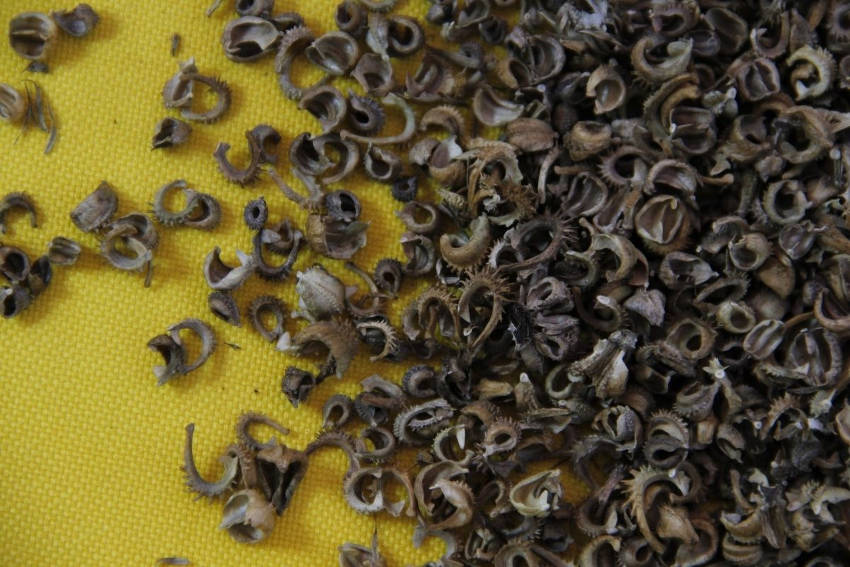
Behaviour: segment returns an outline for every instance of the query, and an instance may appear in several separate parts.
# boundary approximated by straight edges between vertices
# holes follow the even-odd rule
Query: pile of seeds
[[[253,61],[276,51],[275,66],[282,92],[318,118],[324,132],[297,136],[290,146],[290,163],[308,195],[292,190],[270,166],[269,174],[291,200],[310,211],[304,238],[314,252],[347,260],[366,244],[357,196],[346,190],[327,191],[362,163],[367,176],[391,186],[402,207],[404,261],[382,260],[373,277],[350,263],[370,289],[355,302],[343,283],[319,266],[298,274],[299,314],[310,322],[293,337],[283,331],[280,301],[260,302],[276,315],[277,328],[263,333],[281,349],[299,355],[327,353],[316,372],[288,367],[282,389],[295,406],[326,376],[344,374],[357,350],[356,336],[379,357],[409,365],[401,387],[376,375],[365,379],[355,400],[336,394],[325,403],[325,431],[305,452],[329,446],[345,450],[351,463],[343,481],[344,499],[359,512],[415,515],[419,523],[416,539],[435,534],[447,542],[447,553],[437,564],[564,565],[574,526],[588,538],[575,553],[579,565],[698,565],[710,563],[832,565],[848,556],[850,414],[844,391],[850,374],[843,353],[850,320],[846,191],[850,158],[845,97],[850,46],[842,2],[805,4],[717,2],[569,3],[528,0],[516,11],[512,2],[433,0],[427,17],[456,48],[423,47],[423,32],[416,20],[384,13],[394,2],[344,1],[335,12],[340,29],[317,36],[295,14],[274,15],[272,2],[239,2],[221,42],[233,61]],[[236,457],[223,489],[237,489],[224,508],[229,529],[232,508],[252,491],[242,510],[271,505],[273,491],[239,475],[257,466]],[[386,306],[406,278],[436,278],[437,283],[406,306],[399,326],[386,317]],[[589,484],[591,495],[575,509],[564,502],[559,467],[566,462]],[[293,83],[291,65],[300,55],[326,73],[306,89]],[[228,178],[241,184],[256,178],[263,162],[258,142],[249,136],[250,168]],[[415,471],[400,471],[391,462],[397,447],[421,447]],[[420,68],[399,85],[392,60],[421,52]],[[259,245],[298,233],[286,220],[284,234],[255,221]],[[382,132],[388,107],[401,109],[406,123],[398,135]],[[352,76],[366,93],[345,95],[329,83],[337,76]],[[422,177],[436,184],[439,202],[415,200]],[[241,516],[241,529],[267,530],[258,517]],[[477,136],[480,127],[504,127],[496,140]],[[356,565],[379,561],[377,550],[364,549]],[[403,500],[393,500],[391,486],[402,486]],[[553,467],[531,473],[535,461]]]
[[[298,312],[309,324],[291,337],[283,330],[284,308],[276,298],[258,298],[251,319],[278,349],[301,356],[326,353],[316,372],[288,367],[281,387],[294,406],[328,375],[342,376],[357,352],[356,336],[380,358],[409,365],[401,386],[376,375],[365,379],[355,399],[336,394],[324,404],[324,432],[304,452],[336,446],[350,458],[342,489],[346,501],[359,512],[416,516],[416,541],[433,534],[448,543],[439,565],[566,565],[560,554],[573,550],[579,565],[700,565],[718,561],[744,565],[837,565],[848,559],[850,410],[844,393],[850,374],[843,352],[850,325],[847,195],[850,155],[845,95],[850,67],[850,38],[843,2],[805,4],[720,2],[568,3],[527,0],[517,12],[512,2],[433,0],[427,17],[456,48],[423,47],[424,34],[415,19],[385,14],[394,2],[344,1],[335,12],[339,30],[316,36],[296,14],[274,15],[272,2],[237,2],[240,17],[227,24],[221,44],[233,61],[253,61],[273,52],[281,91],[319,119],[322,134],[303,133],[290,144],[290,163],[308,195],[292,190],[270,166],[268,172],[287,197],[310,212],[303,234],[310,249],[332,258],[349,259],[367,243],[355,194],[325,187],[344,180],[358,165],[402,202],[404,261],[383,260],[372,275],[349,263],[370,290],[355,300],[342,282],[318,265],[297,274]],[[225,505],[225,525],[240,542],[261,539],[273,524],[276,494],[290,494],[298,480],[276,485],[256,473],[260,450],[280,455],[268,471],[286,477],[292,448],[244,441],[231,450],[225,474],[210,496],[235,490]],[[215,252],[205,266],[206,280],[241,283],[257,264],[257,250],[279,241],[300,242],[300,232],[286,220],[267,229],[265,202],[246,206],[246,219],[256,232],[254,257],[224,270]],[[388,303],[408,278],[435,278],[437,282],[406,306],[398,326],[385,315]],[[222,173],[240,185],[256,179],[265,161],[260,143],[249,133],[250,165],[238,172],[216,151]],[[592,490],[577,509],[564,502],[559,467],[568,462]],[[302,55],[326,75],[307,88],[293,84],[292,62]],[[415,470],[403,472],[391,464],[398,447],[420,447]],[[421,52],[420,68],[399,85],[392,62]],[[382,561],[375,545],[343,556],[344,564],[369,565]],[[401,109],[406,123],[399,134],[382,133],[388,107]],[[329,83],[337,76],[352,76],[366,93],[345,95]],[[439,202],[416,201],[421,177],[436,183]],[[216,314],[240,321],[228,296],[215,296]],[[186,454],[190,488],[200,484],[191,461],[191,429]],[[480,127],[504,127],[496,140],[477,136]],[[580,549],[570,550],[574,526],[587,537]],[[261,327],[259,311],[274,313],[276,328]]]
[[[303,133],[289,145],[289,164],[307,194],[288,186],[274,168],[280,135],[264,124],[246,134],[251,159],[243,170],[231,165],[224,142],[214,152],[220,171],[231,181],[246,186],[266,172],[288,198],[309,212],[302,231],[287,219],[273,221],[262,197],[247,204],[243,217],[254,232],[253,252],[229,267],[215,248],[203,263],[212,313],[238,326],[242,316],[230,292],[255,273],[274,282],[288,278],[302,244],[329,258],[350,260],[367,242],[356,194],[329,186],[345,181],[358,165],[400,201],[405,260],[383,259],[371,273],[347,263],[368,289],[359,295],[320,265],[296,273],[297,317],[308,321],[294,336],[284,330],[286,307],[275,296],[256,297],[248,311],[253,326],[280,350],[301,357],[324,356],[314,371],[287,367],[281,389],[296,406],[327,376],[343,377],[362,343],[378,358],[407,365],[401,386],[374,374],[354,399],[336,393],[324,403],[322,434],[303,451],[253,438],[248,427],[259,422],[286,434],[286,428],[265,416],[245,414],[237,426],[237,442],[223,455],[224,475],[213,483],[199,477],[192,454],[193,424],[187,427],[185,466],[188,487],[206,497],[226,496],[222,526],[239,542],[265,539],[290,501],[313,452],[329,447],[344,450],[350,464],[341,485],[344,498],[356,511],[416,517],[415,544],[432,535],[446,542],[445,556],[429,565],[565,566],[570,552],[578,565],[840,565],[850,561],[850,411],[847,400],[850,365],[844,354],[850,329],[850,142],[847,91],[850,86],[850,5],[840,0],[796,3],[728,0],[627,2],[539,0],[432,0],[427,16],[449,48],[428,44],[418,21],[389,13],[396,0],[344,0],[334,13],[339,30],[316,35],[296,13],[275,13],[273,0],[238,1],[221,46],[234,62],[253,62],[272,55],[281,92],[318,119],[322,134]],[[229,107],[229,91],[221,81],[199,74],[191,58],[165,86],[164,103],[192,121],[213,122]],[[190,371],[179,337],[184,322],[150,343],[167,361],[156,372],[161,381]],[[404,307],[400,322],[391,322],[386,309],[407,279],[437,282]],[[370,548],[345,543],[340,549],[342,565],[382,565],[375,539]],[[560,472],[568,465],[591,489],[577,508],[565,502]],[[189,131],[174,118],[159,125],[153,146],[176,145]],[[314,85],[298,86],[292,76],[293,61],[302,56],[324,74]],[[219,97],[213,109],[192,110],[193,83],[206,84]],[[400,447],[419,450],[414,468],[402,471],[393,461]],[[400,81],[394,61],[417,56],[418,69]],[[331,84],[336,77],[352,77],[363,91],[346,95]],[[385,132],[386,113],[394,108],[405,118],[401,132]],[[199,214],[202,199],[179,183],[187,198],[186,218]],[[417,200],[420,186],[436,190],[438,201]],[[495,137],[481,137],[484,128],[500,128]]]

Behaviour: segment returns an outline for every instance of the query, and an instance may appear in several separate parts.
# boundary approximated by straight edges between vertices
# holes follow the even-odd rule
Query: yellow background
[[[341,382],[331,378],[314,391],[308,403],[294,410],[279,390],[284,367],[296,361],[276,351],[248,325],[235,329],[212,316],[207,309],[207,290],[201,270],[204,256],[218,244],[226,261],[235,261],[234,249],[250,250],[251,234],[240,219],[245,202],[262,194],[269,204],[271,221],[288,215],[303,227],[304,214],[287,201],[267,177],[246,188],[227,183],[218,172],[211,154],[218,141],[231,142],[231,158],[239,164],[247,153],[244,132],[259,123],[270,123],[283,133],[281,170],[292,184],[285,159],[290,140],[301,131],[320,132],[318,123],[279,92],[270,57],[249,65],[226,60],[220,45],[221,30],[234,14],[229,0],[209,19],[204,16],[207,0],[91,0],[102,19],[92,35],[79,39],[60,35],[49,57],[50,74],[30,74],[4,40],[0,52],[0,80],[23,90],[26,78],[40,82],[54,108],[59,125],[59,139],[51,155],[42,155],[46,135],[0,123],[0,194],[25,190],[37,204],[39,228],[30,228],[27,219],[16,214],[1,242],[22,247],[35,260],[56,234],[80,241],[85,250],[75,267],[56,267],[52,284],[27,312],[14,320],[0,320],[0,558],[2,565],[152,565],[160,556],[183,556],[202,566],[259,565],[337,565],[337,546],[348,541],[367,545],[375,525],[390,566],[420,563],[440,556],[443,544],[432,540],[419,550],[411,548],[413,521],[358,515],[345,504],[340,488],[347,461],[339,451],[322,451],[311,459],[307,475],[269,540],[255,546],[239,545],[220,529],[221,502],[195,501],[184,487],[181,467],[185,424],[196,423],[195,456],[202,475],[218,478],[218,457],[234,439],[234,424],[242,411],[257,411],[273,416],[291,429],[286,444],[301,449],[318,433],[322,402],[336,390],[355,395],[360,380],[375,372],[397,380],[404,366],[370,363],[362,353]],[[221,200],[224,221],[214,232],[161,228],[152,287],[143,288],[143,275],[115,270],[97,254],[97,239],[76,229],[68,213],[104,179],[110,182],[119,196],[119,215],[149,210],[153,194],[161,185],[178,178]],[[201,73],[221,76],[233,89],[233,106],[220,122],[210,125],[194,124],[189,144],[172,150],[149,150],[155,122],[178,113],[164,109],[160,91],[181,60],[194,55]],[[211,322],[221,345],[206,364],[189,375],[157,388],[151,368],[162,359],[145,347],[147,340],[188,316]],[[388,188],[357,178],[344,184],[359,194],[370,245],[354,259],[370,272],[378,258],[389,256],[404,259],[397,238],[402,232]],[[332,17],[336,1],[276,1],[277,11],[299,10],[316,35],[335,28]],[[277,286],[255,278],[235,293],[242,310],[257,295],[272,292],[294,307],[293,277]],[[38,0],[1,0],[0,23],[23,11],[69,9],[73,4]],[[401,2],[399,11],[423,18],[428,2]],[[360,283],[337,262],[322,260],[348,283]],[[169,55],[172,33],[183,36],[177,59]],[[302,253],[295,267],[304,268],[318,259],[312,253]],[[575,499],[583,490],[566,476],[568,497]],[[417,291],[408,283],[393,313]],[[293,332],[303,323],[287,321],[287,328]],[[314,369],[313,361],[300,361],[300,367]],[[223,342],[241,344],[241,350],[230,349]],[[426,27],[430,39],[437,31]]]

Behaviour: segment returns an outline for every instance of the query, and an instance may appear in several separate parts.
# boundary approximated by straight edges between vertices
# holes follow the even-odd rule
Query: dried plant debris
[[[378,537],[376,531],[373,535],[371,546],[367,547],[358,544],[350,543],[345,543],[339,547],[339,563],[340,567],[386,567],[386,561],[380,553],[378,549]]]
[[[16,123],[20,121],[27,115],[28,105],[28,98],[23,94],[12,86],[5,83],[0,83],[0,119],[10,123]]]
[[[99,16],[89,4],[81,3],[71,10],[58,12],[52,12],[51,16],[61,30],[65,33],[74,37],[82,37],[88,35],[98,23],[100,19]]]
[[[15,317],[31,306],[36,297],[45,291],[53,278],[53,265],[65,266],[74,264],[80,252],[79,244],[58,236],[51,241],[47,253],[33,261],[23,249],[7,244],[0,244],[0,276],[7,283],[0,286],[0,313],[6,319]]]
[[[208,305],[213,315],[230,324],[237,327],[241,326],[241,316],[239,308],[234,298],[229,292],[223,291],[212,291],[208,297]]]
[[[232,20],[225,26],[222,38],[222,45],[226,56],[236,62],[247,62],[254,61],[273,52],[280,40],[280,35],[274,23],[266,19],[254,16],[244,16]]]
[[[58,135],[58,127],[56,118],[52,108],[41,86],[33,81],[29,81],[33,86],[33,92],[31,95],[27,86],[27,96],[29,100],[27,122],[33,122],[39,129],[48,134],[48,139],[45,146],[44,154],[49,154],[55,145]]]
[[[104,180],[96,190],[84,199],[70,214],[70,218],[77,227],[84,232],[95,232],[107,225],[118,208],[118,198],[113,188]]]
[[[81,3],[71,10],[55,11],[49,15],[39,12],[24,12],[13,17],[9,24],[9,43],[14,52],[21,57],[31,61],[26,70],[33,72],[48,73],[48,66],[46,60],[56,40],[58,30],[72,37],[79,38],[88,35],[98,23],[101,18],[89,4]]]
[[[52,45],[57,34],[57,26],[51,18],[45,14],[38,12],[26,12],[17,15],[10,20],[9,27],[9,44],[16,54],[35,63],[40,63],[45,59]],[[47,71],[47,66],[37,65],[30,70],[41,71]]]
[[[7,234],[7,216],[10,211],[19,210],[25,212],[29,217],[31,227],[36,229],[37,225],[36,211],[34,204],[28,195],[22,192],[13,192],[5,195],[0,201],[0,234]]]
[[[269,174],[287,198],[309,211],[304,233],[308,244],[313,251],[334,259],[350,259],[355,253],[366,245],[366,231],[369,225],[359,220],[360,205],[355,196],[349,193],[346,199],[354,213],[338,211],[328,206],[327,195],[319,185],[315,179],[296,170],[296,174],[307,187],[309,193],[307,197],[295,192],[279,175],[273,167],[269,167]]]
[[[31,124],[49,135],[43,152],[48,155],[55,145],[58,137],[58,124],[52,107],[47,99],[44,91],[40,85],[34,81],[26,80],[27,84],[23,92],[8,84],[0,83],[0,120],[18,125],[25,132]]]
[[[157,379],[157,385],[162,385],[176,377],[182,376],[198,368],[205,363],[216,348],[216,338],[210,326],[206,323],[198,319],[189,318],[169,327],[167,334],[158,335],[146,343],[151,350],[160,354],[164,360],[164,365],[155,366],[153,371]],[[201,343],[199,352],[195,360],[187,362],[187,350],[179,333],[183,330],[187,330],[197,336]]]
[[[245,133],[248,144],[249,156],[247,165],[243,168],[238,168],[231,163],[227,155],[231,147],[227,142],[219,142],[213,154],[219,169],[223,176],[229,181],[243,186],[256,180],[259,176],[261,171],[260,167],[263,162],[263,151],[257,138],[251,131]]]
[[[132,212],[113,221],[113,218],[118,209],[118,198],[114,189],[104,180],[98,188],[83,200],[70,214],[71,219],[82,232],[95,233],[100,239],[100,253],[110,264],[119,269],[127,271],[145,271],[145,288],[150,286],[153,273],[153,253],[159,242],[159,236],[152,219],[141,212]]]
[[[168,148],[185,143],[188,139],[192,129],[189,124],[181,120],[169,117],[162,120],[156,125],[151,145],[152,149],[164,148]]]
[[[285,435],[288,430],[267,416],[250,413],[242,415],[236,426],[237,443],[229,447],[220,459],[225,471],[219,480],[212,482],[203,479],[198,472],[194,458],[192,446],[194,424],[187,425],[184,455],[184,468],[187,486],[200,497],[214,498],[226,496],[220,528],[225,529],[237,541],[245,543],[256,543],[266,538],[273,529],[278,516],[282,515],[294,496],[296,490],[307,469],[307,456],[304,452],[288,448],[274,437],[267,442],[259,442],[247,431],[254,422],[267,425]]]
[[[272,165],[280,139],[249,132],[247,166],[233,166],[225,143],[215,151],[220,171],[233,182],[247,185],[264,172],[308,216],[301,231],[260,198],[247,204],[243,218],[253,233],[253,254],[230,266],[213,250],[204,265],[213,313],[238,324],[240,314],[229,294],[255,272],[269,280],[285,279],[303,240],[318,255],[350,261],[367,244],[363,205],[353,191],[331,187],[360,169],[399,201],[402,258],[383,258],[370,273],[348,263],[361,290],[317,265],[296,271],[297,306],[291,315],[274,295],[257,298],[249,311],[252,323],[276,349],[317,362],[311,369],[287,365],[280,390],[296,408],[328,377],[349,375],[362,342],[372,358],[406,365],[401,385],[370,375],[353,398],[334,394],[323,405],[323,432],[302,452],[245,435],[225,453],[223,480],[209,483],[196,475],[188,434],[188,484],[203,495],[227,495],[222,525],[237,541],[258,542],[269,534],[313,452],[339,448],[349,458],[341,495],[359,513],[416,516],[415,545],[431,535],[445,541],[446,555],[430,565],[836,565],[850,562],[850,475],[847,338],[850,334],[850,225],[847,205],[850,170],[850,39],[844,2],[562,2],[542,0],[431,0],[425,20],[439,26],[440,48],[414,19],[390,14],[395,1],[343,0],[333,14],[339,30],[316,34],[297,15],[274,15],[271,2],[240,2],[224,33],[223,49],[234,61],[254,60],[276,50],[274,69],[283,94],[318,119],[322,134],[301,133],[289,144],[290,186]],[[194,63],[189,60],[164,89],[166,106],[186,109],[193,99]],[[381,565],[375,539],[371,548],[348,543],[339,548],[343,565]],[[589,495],[573,506],[562,478],[567,466],[587,484]],[[320,73],[312,86],[293,83],[292,62],[302,57]],[[185,363],[168,334],[153,345],[174,369]],[[411,469],[396,469],[393,458],[403,446],[420,451]],[[366,95],[342,94],[336,77],[355,79]],[[413,73],[397,73],[397,58],[418,57]],[[17,115],[13,92],[4,98],[10,119]]]
[[[230,291],[240,287],[255,270],[256,263],[253,257],[246,254],[240,250],[236,250],[239,266],[230,266],[222,261],[220,257],[221,251],[220,247],[216,247],[207,256],[204,262],[203,271],[208,286],[212,289],[218,291]]]
[[[193,57],[178,64],[178,72],[166,82],[162,94],[165,107],[179,109],[182,117],[188,120],[204,123],[211,123],[220,119],[229,109],[231,101],[231,91],[225,82],[213,77],[199,73]],[[216,101],[214,105],[206,109],[200,109],[200,103],[195,103],[195,92],[196,84],[200,84],[208,89],[214,94]],[[198,93],[200,99],[202,93]]]
[[[49,261],[52,265],[56,265],[67,266],[75,264],[82,250],[81,246],[76,242],[65,237],[57,236],[51,240],[48,248],[47,257]]]
[[[211,195],[199,192],[190,188],[185,180],[175,180],[161,187],[154,196],[153,208],[152,212],[155,218],[162,224],[169,227],[180,226],[210,230],[218,226],[221,219],[221,207],[217,200]],[[176,193],[178,190],[182,193],[184,204],[180,210],[170,210],[166,204],[172,193]]]
[[[7,243],[0,243],[0,278],[6,282],[0,286],[0,314],[6,319],[15,317],[31,306],[36,297],[46,290],[53,278],[53,266],[68,266],[75,263],[81,251],[80,245],[69,239],[57,236],[49,244],[45,254],[32,261],[26,250]],[[6,234],[9,220],[7,216],[11,211],[18,210],[29,216],[31,228],[37,228],[35,207],[27,195],[20,192],[12,192],[0,199],[0,234]]]

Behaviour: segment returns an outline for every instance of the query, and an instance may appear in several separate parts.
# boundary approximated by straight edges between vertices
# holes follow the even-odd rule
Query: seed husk
[[[117,210],[118,204],[118,198],[114,190],[106,181],[102,181],[98,188],[81,202],[70,214],[71,219],[78,228],[84,232],[94,232],[105,226],[111,219]]]
[[[187,123],[178,119],[169,117],[162,120],[156,125],[154,134],[152,140],[152,149],[167,148],[183,144],[187,141],[191,132],[191,126]]]
[[[71,10],[51,13],[52,18],[63,32],[73,37],[79,38],[88,35],[96,26],[100,20],[99,16],[89,4],[81,3]]]

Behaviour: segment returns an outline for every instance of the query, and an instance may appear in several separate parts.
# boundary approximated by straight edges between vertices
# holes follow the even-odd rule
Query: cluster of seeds
[[[80,246],[75,242],[60,235],[51,240],[46,253],[33,262],[25,251],[18,247],[0,242],[0,273],[9,285],[0,286],[0,313],[5,319],[17,316],[31,305],[37,296],[43,292],[53,279],[53,266],[69,266],[75,263],[81,251]],[[0,201],[0,234],[7,234],[10,222],[7,218],[11,213],[23,212],[29,217],[31,228],[37,228],[36,210],[32,201],[25,193],[16,192],[5,195]]]
[[[252,255],[237,251],[239,265],[226,265],[216,247],[203,262],[212,313],[237,326],[243,319],[231,293],[255,273],[273,282],[286,280],[303,245],[328,258],[350,260],[367,244],[360,203],[354,192],[338,187],[359,167],[401,202],[403,260],[382,259],[371,274],[349,261],[345,266],[367,284],[361,294],[317,264],[296,274],[297,310],[289,315],[307,321],[294,335],[285,330],[287,307],[273,295],[255,298],[247,311],[253,327],[279,350],[300,357],[323,356],[315,371],[286,367],[281,389],[295,407],[328,376],[343,377],[363,344],[379,359],[407,364],[400,386],[376,374],[363,379],[358,396],[331,395],[323,407],[323,432],[303,451],[253,437],[248,428],[257,422],[288,432],[272,418],[246,413],[237,424],[237,442],[222,456],[223,476],[213,483],[200,478],[192,455],[193,424],[187,427],[185,467],[189,487],[204,497],[226,496],[222,526],[238,541],[255,543],[268,536],[306,471],[309,455],[323,448],[340,448],[349,459],[341,490],[347,503],[360,513],[416,517],[415,545],[432,535],[447,543],[444,557],[428,565],[566,566],[569,552],[579,567],[689,565],[841,565],[850,560],[850,407],[847,400],[850,362],[844,354],[850,334],[850,104],[850,4],[842,0],[776,1],[432,0],[426,19],[440,27],[440,38],[425,46],[426,33],[414,18],[390,14],[396,0],[344,0],[334,13],[338,29],[317,36],[297,13],[275,13],[273,0],[236,0],[237,17],[225,26],[221,44],[227,58],[242,64],[271,57],[282,94],[316,117],[323,132],[299,134],[289,145],[289,166],[307,193],[291,188],[275,170],[280,134],[265,124],[246,133],[250,162],[240,170],[227,159],[228,143],[213,153],[221,174],[237,185],[251,185],[265,172],[289,199],[309,213],[302,231],[286,218],[273,223],[263,197],[247,203],[243,219],[254,232]],[[156,232],[139,217],[108,224],[118,204],[113,192],[103,185],[71,215],[86,232],[107,228],[101,251],[118,268],[150,270]],[[188,120],[214,123],[230,106],[227,84],[199,72],[190,58],[163,89],[164,103]],[[161,383],[198,367],[216,345],[207,325],[191,318],[148,343],[167,363],[154,370]],[[158,192],[155,214],[163,224],[217,223],[217,203],[178,180]],[[341,565],[383,565],[375,538],[370,548],[345,543],[340,549]],[[565,502],[561,474],[566,464],[587,483],[590,495],[576,507]],[[435,282],[406,305],[397,323],[387,309],[408,279]],[[154,148],[185,142],[189,125],[172,118],[158,124]],[[312,85],[296,85],[292,66],[301,56],[322,73]],[[204,344],[200,358],[189,365],[179,331],[196,331]],[[218,102],[206,111],[192,106],[195,82],[212,89]],[[414,467],[402,470],[394,460],[403,447],[418,450]],[[184,211],[166,211],[164,201],[177,188],[186,196]],[[419,67],[401,81],[393,63],[416,56]],[[401,132],[385,132],[389,109],[404,116]],[[331,82],[351,77],[363,92],[344,94]],[[419,198],[420,185],[439,196],[434,202]]]
[[[239,17],[226,25],[221,45],[234,62],[254,61],[273,53],[281,91],[319,119],[322,134],[303,133],[290,143],[290,166],[308,194],[292,190],[270,165],[266,171],[290,200],[310,211],[303,238],[314,252],[346,261],[367,243],[355,194],[328,186],[345,181],[358,165],[402,202],[404,261],[383,260],[372,275],[349,263],[348,267],[367,282],[368,292],[355,299],[344,283],[318,265],[297,274],[298,312],[309,324],[292,336],[283,330],[284,308],[277,299],[261,297],[251,312],[273,312],[277,326],[260,330],[285,353],[326,355],[315,372],[288,367],[282,391],[297,406],[324,377],[344,374],[362,342],[373,350],[373,358],[409,363],[401,387],[377,375],[366,378],[354,400],[336,394],[326,402],[324,431],[304,453],[330,446],[346,451],[350,465],[343,481],[344,499],[359,512],[416,516],[418,539],[433,534],[447,541],[447,554],[435,564],[562,565],[576,527],[588,540],[574,554],[579,565],[698,565],[711,563],[831,565],[847,554],[849,540],[841,520],[850,510],[845,394],[848,372],[843,350],[850,319],[846,289],[848,152],[843,69],[834,56],[850,50],[842,2],[805,4],[717,2],[526,2],[433,0],[427,17],[457,49],[425,47],[417,71],[397,83],[392,61],[423,51],[424,30],[411,18],[385,14],[394,2],[344,1],[335,12],[339,30],[316,36],[296,14],[274,15],[273,2],[237,2]],[[407,305],[397,326],[385,314],[405,278],[434,278],[438,282]],[[592,490],[578,508],[564,503],[559,464],[567,462]],[[240,184],[254,182],[266,161],[249,133],[251,163],[245,172],[221,166],[226,177]],[[325,73],[314,85],[296,86],[290,69],[300,55]],[[421,447],[414,470],[400,471],[392,461],[399,447]],[[405,116],[401,133],[384,135],[385,114],[393,106]],[[436,184],[439,202],[416,200],[420,176]],[[344,95],[330,83],[337,77],[352,77],[366,93]],[[382,560],[373,546],[344,564],[369,565]],[[247,207],[260,243],[275,236]],[[481,127],[502,128],[497,140],[480,137]],[[247,278],[251,261],[229,270]],[[537,461],[552,468],[532,473],[528,467]],[[302,234],[286,221],[286,235]]]

